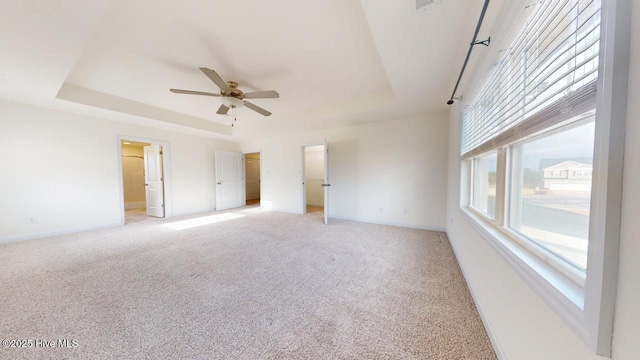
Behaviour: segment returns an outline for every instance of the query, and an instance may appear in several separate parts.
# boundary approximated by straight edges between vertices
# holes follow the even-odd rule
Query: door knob
[[[219,182],[216,184],[220,185],[223,183]]]

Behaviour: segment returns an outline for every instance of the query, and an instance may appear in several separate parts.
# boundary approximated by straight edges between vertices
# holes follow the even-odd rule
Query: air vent
[[[435,0],[415,0],[416,2],[416,10],[423,10],[429,5],[433,4]]]

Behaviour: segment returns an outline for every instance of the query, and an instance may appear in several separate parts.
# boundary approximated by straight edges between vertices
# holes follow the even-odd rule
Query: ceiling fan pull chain
[[[236,108],[235,106],[231,106],[232,118],[233,118],[232,121],[231,126],[234,127],[234,123],[237,121],[236,112]]]

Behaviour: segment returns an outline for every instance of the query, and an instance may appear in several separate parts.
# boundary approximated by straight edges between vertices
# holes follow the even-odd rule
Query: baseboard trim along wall
[[[440,227],[436,227],[426,226],[411,224],[395,222],[391,222],[376,220],[360,218],[356,218],[339,216],[333,216],[333,215],[329,217],[330,220],[333,219],[355,221],[383,225],[395,226],[402,227],[418,229],[434,231],[442,232],[446,232],[446,228]]]
[[[67,234],[76,233],[87,231],[98,230],[107,228],[123,226],[120,222],[115,223],[97,226],[80,228],[69,229],[60,231],[43,233],[33,234],[20,236],[10,237],[0,239],[0,244],[10,243],[31,240]]]
[[[473,282],[469,281],[469,277],[467,276],[467,272],[463,263],[459,261],[457,261],[468,288],[488,336],[498,359],[502,360],[507,359],[502,346],[490,324],[488,321],[488,317],[485,310],[478,300],[475,287]],[[451,235],[446,231],[448,239],[457,260],[459,257],[459,252],[455,241],[452,241]]]

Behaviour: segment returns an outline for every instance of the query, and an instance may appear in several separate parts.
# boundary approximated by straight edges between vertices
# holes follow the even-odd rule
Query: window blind
[[[600,30],[600,0],[544,0],[536,2],[529,7],[525,21],[508,48],[504,50],[493,70],[476,96],[463,112],[462,135],[462,158],[468,158],[502,145],[507,141],[541,128],[541,125],[551,125],[555,122],[560,122],[590,106],[595,106]]]

